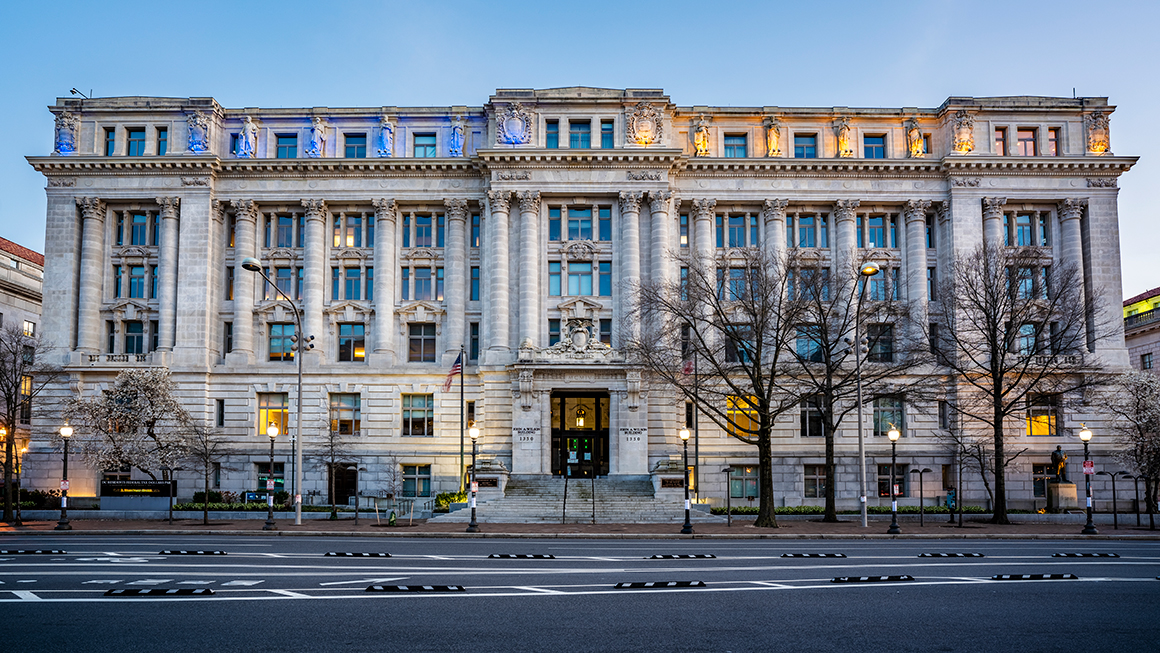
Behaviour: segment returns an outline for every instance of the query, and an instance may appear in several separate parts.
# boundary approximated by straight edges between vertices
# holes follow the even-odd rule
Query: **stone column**
[[[490,351],[506,351],[510,349],[510,319],[509,232],[510,191],[494,191],[488,191],[489,213],[486,235],[490,240],[489,255],[487,263],[490,283],[488,292],[491,312],[488,318],[490,322],[490,338],[487,346]]]
[[[906,241],[905,262],[907,277],[907,290],[906,297],[909,302],[913,324],[912,338],[921,339],[927,319],[929,298],[927,284],[927,248],[925,235],[926,213],[931,204],[931,200],[908,200],[904,212]]]
[[[396,240],[397,205],[394,199],[373,199],[372,203],[375,209],[376,228],[375,232],[374,263],[377,288],[374,301],[375,319],[374,353],[378,356],[386,357],[385,363],[393,363],[395,334],[394,329],[395,281],[398,267]]]
[[[1079,301],[1084,302],[1089,293],[1086,284],[1086,273],[1084,261],[1081,219],[1088,202],[1085,198],[1066,198],[1057,203],[1060,228],[1060,254],[1061,262],[1067,265],[1074,265],[1076,270],[1076,280],[1079,284]],[[1088,346],[1091,347],[1090,336],[1090,331],[1088,337]],[[1086,325],[1085,331],[1089,331],[1091,325]]]
[[[254,349],[253,340],[253,320],[255,289],[260,278],[256,273],[247,271],[242,268],[242,260],[247,257],[256,257],[258,207],[253,200],[233,200],[231,204],[235,215],[234,279],[233,348],[227,359],[230,363],[248,364],[253,362]]]
[[[770,199],[764,201],[761,215],[764,228],[764,248],[768,256],[779,258],[784,255],[786,247],[786,228],[785,223],[786,211],[789,201],[788,199]]]
[[[81,209],[83,218],[80,278],[78,300],[77,328],[78,332],[78,349],[94,355],[100,351],[103,329],[100,323],[100,307],[103,302],[103,282],[106,259],[104,255],[104,228],[106,207],[100,199],[91,197],[77,197],[76,202]]]
[[[641,280],[640,231],[640,205],[643,193],[639,191],[621,191],[619,197],[620,220],[621,226],[621,269],[618,275],[620,282],[620,309],[618,313],[618,321],[621,325],[621,347],[625,338],[636,339],[640,333],[640,324],[634,319],[626,319],[636,310],[637,296],[637,289]]]
[[[330,271],[325,261],[326,241],[326,205],[323,199],[305,199],[300,202],[306,210],[306,239],[304,255],[305,276],[303,286],[303,337],[315,336],[314,350],[322,361],[328,360],[326,356],[327,343],[324,333],[323,309],[325,281]]]
[[[1003,206],[1007,203],[1007,198],[983,197],[983,208],[984,242],[1001,246],[1005,243],[1003,231]]]
[[[159,323],[159,340],[158,349],[164,351],[172,351],[175,342],[178,263],[178,223],[179,197],[160,197],[155,200],[161,208],[160,218],[161,226],[160,242],[158,315]]]
[[[834,207],[835,249],[835,272],[840,283],[845,283],[850,279],[855,279],[856,272],[853,267],[857,245],[857,235],[856,230],[857,224],[855,211],[860,205],[860,200],[836,200]]]
[[[675,277],[673,273],[674,263],[670,256],[671,228],[670,207],[672,196],[671,191],[649,192],[652,234],[651,263],[651,278],[653,282],[665,284],[673,281]]]
[[[540,251],[539,228],[540,195],[538,191],[518,191],[517,196],[520,203],[519,304],[519,342],[521,347],[530,341],[532,346],[538,347],[540,338],[540,314],[539,307],[540,301],[539,282],[540,276],[539,255]]]
[[[715,243],[713,237],[713,222],[716,199],[692,199],[693,234],[693,247],[697,255],[707,257],[712,260],[715,249]]]
[[[468,213],[467,200],[462,198],[445,199],[444,204],[447,210],[447,224],[446,245],[444,256],[447,272],[445,284],[445,304],[446,310],[444,322],[445,344],[444,366],[453,363],[465,341],[464,335],[467,298],[466,286],[467,224]]]
[[[78,282],[80,266],[80,246],[83,220],[78,220],[78,199],[72,194],[73,188],[61,186],[47,188],[47,201],[45,259],[53,262],[44,269],[43,297],[41,317],[40,336],[41,343],[53,349],[51,359],[56,363],[63,363],[69,360],[69,353],[77,346],[78,296]]]

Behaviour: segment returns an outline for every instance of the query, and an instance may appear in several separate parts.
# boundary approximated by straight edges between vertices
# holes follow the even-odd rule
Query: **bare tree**
[[[0,406],[3,412],[0,423],[4,430],[4,477],[5,489],[3,521],[13,521],[13,502],[19,502],[19,497],[14,495],[13,475],[16,456],[17,429],[21,423],[30,420],[32,404],[42,393],[46,386],[55,381],[61,374],[60,368],[46,363],[45,348],[39,339],[24,332],[21,327],[14,324],[0,328]]]
[[[1041,428],[1058,429],[1057,416],[1064,406],[1082,401],[1081,392],[1105,380],[1086,355],[1090,346],[1108,334],[1108,323],[1095,311],[1102,301],[1098,289],[1085,293],[1081,271],[1072,263],[1053,261],[1049,251],[1036,247],[1006,247],[988,242],[973,251],[959,255],[940,285],[938,310],[932,322],[940,325],[938,334],[927,333],[936,344],[938,361],[952,376],[948,407],[965,421],[981,425],[989,431],[991,464],[994,486],[992,523],[1010,524],[1007,512],[1005,470],[1018,454],[1012,456],[1007,447],[1007,430],[1031,404],[1044,405],[1049,413],[1041,419]]]
[[[330,519],[337,519],[337,505],[335,501],[335,478],[340,468],[345,468],[350,460],[355,457],[348,441],[348,436],[335,429],[324,427],[321,439],[317,446],[315,457],[326,467],[328,474],[329,495],[331,506],[331,514]]]
[[[191,429],[186,457],[193,470],[201,474],[204,482],[203,524],[208,526],[208,510],[211,478],[216,466],[218,470],[227,468],[223,463],[233,452],[229,449],[216,431],[201,424],[194,424]]]
[[[722,259],[690,253],[680,281],[644,283],[637,289],[638,307],[624,322],[628,333],[639,326],[639,336],[628,336],[624,349],[655,379],[672,387],[701,413],[735,439],[758,448],[760,501],[756,526],[777,527],[773,500],[771,432],[778,415],[797,409],[799,396],[775,380],[783,373],[800,318],[793,312],[800,304],[786,301],[788,276],[793,260],[753,248],[732,251]]]
[[[1157,499],[1160,476],[1160,377],[1150,373],[1139,371],[1132,371],[1117,377],[1113,385],[1108,408],[1117,418],[1114,426],[1120,447],[1118,458],[1145,479],[1145,493],[1148,515],[1152,515],[1157,509]]]
[[[135,467],[156,481],[158,471],[164,480],[172,480],[172,473],[179,462],[187,457],[196,423],[174,395],[174,386],[168,370],[163,368],[125,370],[118,375],[109,389],[90,398],[78,396],[68,399],[65,411],[67,417],[84,437],[77,439],[80,457],[92,467],[103,470],[125,467]]]

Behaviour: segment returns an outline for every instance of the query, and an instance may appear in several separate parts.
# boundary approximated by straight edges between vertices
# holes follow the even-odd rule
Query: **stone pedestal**
[[[1049,482],[1047,485],[1048,503],[1050,511],[1058,513],[1065,510],[1078,508],[1077,492],[1077,488],[1074,483],[1064,482]]]

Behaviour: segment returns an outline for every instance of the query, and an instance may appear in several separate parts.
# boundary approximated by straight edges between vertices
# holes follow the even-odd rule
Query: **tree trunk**
[[[207,464],[204,477],[204,492],[203,515],[203,525],[208,525],[208,511],[210,484],[210,468]]]
[[[834,481],[836,474],[834,431],[827,426],[825,434],[825,454],[826,458],[825,467],[825,512],[822,522],[833,523],[838,522],[836,507],[836,485]]]
[[[4,443],[5,451],[4,472],[5,494],[4,500],[3,521],[9,522],[13,521],[13,457],[15,452],[14,442],[15,436],[14,429],[8,428]],[[19,496],[18,494],[15,501],[19,501]]]
[[[1011,524],[1007,512],[1005,488],[1005,466],[1004,437],[1003,430],[1004,422],[1001,407],[1001,399],[996,397],[994,401],[994,418],[993,429],[994,449],[993,458],[994,470],[995,492],[993,503],[993,516],[990,523],[997,524]]]
[[[759,493],[759,513],[754,525],[758,527],[778,528],[774,503],[772,477],[772,458],[770,428],[767,424],[760,432],[758,436],[759,460],[759,474],[761,486]]]
[[[329,476],[330,500],[332,509],[330,519],[333,520],[337,520],[337,513],[335,489],[335,465],[332,461],[329,466]]]

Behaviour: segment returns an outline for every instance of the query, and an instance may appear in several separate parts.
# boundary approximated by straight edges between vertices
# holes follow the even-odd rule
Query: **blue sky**
[[[1147,189],[1160,186],[1160,169],[1151,155],[1160,145],[1155,116],[1160,99],[1156,68],[1160,63],[1160,3],[1103,1],[749,2],[341,2],[256,1],[140,2],[7,1],[0,10],[0,126],[0,235],[43,252],[45,204],[42,179],[23,158],[52,152],[52,119],[45,107],[74,87],[97,95],[212,96],[225,106],[295,107],[481,105],[496,88],[583,86],[664,88],[678,105],[766,106],[934,107],[949,96],[1050,95],[1106,96],[1119,107],[1111,119],[1113,152],[1144,157],[1121,181],[1120,212],[1125,295],[1160,285],[1160,277],[1149,264],[1157,203]]]

